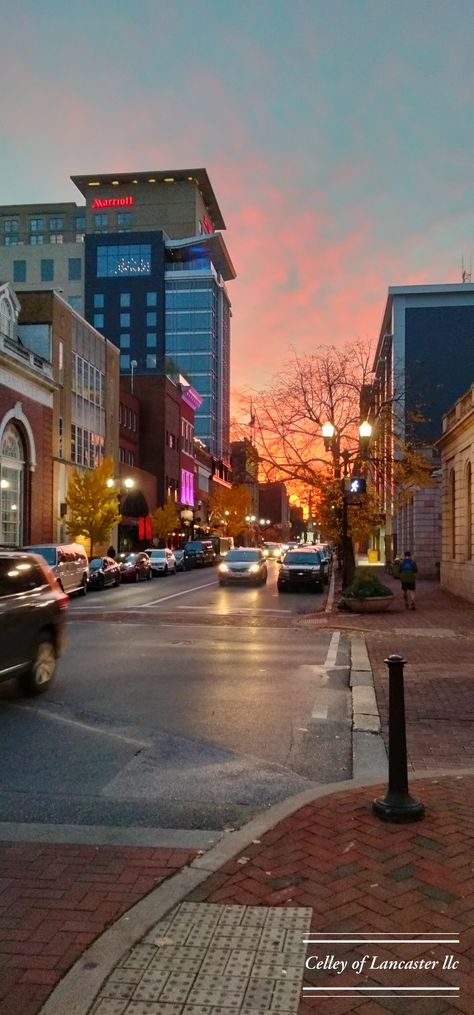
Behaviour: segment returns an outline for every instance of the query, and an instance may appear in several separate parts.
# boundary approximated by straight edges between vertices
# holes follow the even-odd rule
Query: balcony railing
[[[52,379],[53,376],[51,363],[19,343],[3,334],[0,334],[0,353],[3,353],[12,358],[27,365],[32,369],[39,372],[44,376]]]

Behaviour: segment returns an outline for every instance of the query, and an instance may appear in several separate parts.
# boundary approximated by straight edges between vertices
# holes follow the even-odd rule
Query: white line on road
[[[84,611],[88,612],[94,610],[99,610],[103,612],[126,612],[133,610],[138,610],[159,604],[164,601],[198,591],[201,589],[216,585],[215,581],[162,597],[159,599],[131,606],[122,605],[116,608],[112,606],[106,611],[103,606],[85,606],[70,610],[70,612],[80,613]]]
[[[142,741],[122,735],[106,729],[95,727],[85,723],[65,717],[49,711],[26,705],[13,705],[11,706],[26,711],[32,712],[42,717],[68,725],[70,725],[89,732],[117,739],[132,746],[145,747],[151,747],[150,741]]]

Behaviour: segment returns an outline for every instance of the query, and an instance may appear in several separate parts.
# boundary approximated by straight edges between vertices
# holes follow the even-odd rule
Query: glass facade
[[[101,463],[104,453],[105,431],[106,422],[105,415],[105,374],[73,351],[72,360],[72,395],[71,418],[71,462],[77,465],[93,468]]]
[[[131,277],[139,275],[151,275],[151,244],[113,244],[97,246],[97,277],[107,278],[112,277]]]

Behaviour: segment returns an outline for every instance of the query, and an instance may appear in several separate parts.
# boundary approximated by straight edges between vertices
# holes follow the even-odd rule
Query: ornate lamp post
[[[187,542],[191,540],[193,535],[193,530],[194,512],[189,508],[183,508],[180,513],[181,520],[185,529],[186,541]]]
[[[342,585],[344,590],[352,576],[349,572],[353,570],[353,551],[352,542],[348,533],[348,520],[347,479],[349,475],[349,467],[351,460],[351,453],[346,448],[341,452],[340,443],[341,433],[331,420],[322,425],[322,433],[326,451],[331,451],[333,462],[334,478],[341,481],[342,503],[342,538],[341,542],[342,554]],[[359,448],[358,453],[363,461],[367,461],[368,449],[372,431],[372,425],[364,419],[359,426]]]

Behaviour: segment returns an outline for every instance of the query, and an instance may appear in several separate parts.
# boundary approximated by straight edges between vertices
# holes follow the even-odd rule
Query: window
[[[16,236],[8,235],[10,236],[5,236],[5,246],[13,246],[18,245],[18,239]]]
[[[76,233],[75,238],[75,242],[78,243],[84,242],[84,233]]]
[[[128,313],[121,313],[120,316],[120,326],[123,327],[129,327],[130,325],[130,314]]]
[[[152,332],[148,332],[146,336],[146,344],[147,348],[156,348],[157,342],[157,337],[156,333]]]
[[[22,542],[22,529],[25,457],[21,437],[18,430],[13,424],[9,423],[5,428],[0,448],[0,487],[1,491],[0,508],[0,545],[11,546],[19,546]]]
[[[26,260],[15,260],[13,263],[13,281],[19,283],[26,282]]]
[[[130,369],[130,355],[120,355],[120,369],[122,370],[126,370]]]
[[[94,313],[93,318],[93,324],[95,328],[103,328],[104,326],[104,314],[102,313]]]
[[[151,274],[151,244],[116,244],[118,245],[97,246],[97,277],[127,277]]]
[[[62,417],[59,417],[59,422],[58,445],[58,458],[63,459],[64,450],[63,446],[64,432],[64,422]]]
[[[68,300],[70,307],[80,313],[82,310],[82,296],[70,296]]]
[[[32,218],[30,221],[30,233],[39,233],[43,232],[44,228],[44,218]]]
[[[119,459],[120,463],[125,463],[125,449],[121,447],[119,449]]]
[[[132,222],[132,214],[129,212],[117,212],[117,225],[122,228],[131,226]]]
[[[51,259],[41,259],[41,281],[45,282],[54,281],[54,261]]]
[[[156,307],[157,305],[157,293],[155,292],[148,292],[146,295],[146,305],[149,307]]]
[[[108,224],[108,213],[96,213],[94,216],[94,223],[96,227],[106,227]]]
[[[54,234],[50,234],[49,238],[49,242],[52,244],[56,244],[56,245],[64,243],[63,242],[63,234],[61,233],[56,233]]]
[[[43,235],[32,234],[30,237],[30,244],[33,245],[43,245],[44,239]]]
[[[130,348],[130,334],[128,333],[122,333],[121,332],[119,342],[120,340],[120,348],[122,349],[126,349]]]
[[[11,219],[4,219],[4,233],[14,232],[18,232],[18,219],[13,218]]]
[[[75,229],[77,232],[81,232],[85,231],[86,227],[86,215],[78,215],[75,219]]]
[[[137,429],[137,415],[135,411],[133,411],[132,414],[132,429],[135,433]]]
[[[72,281],[81,280],[81,258],[68,258],[68,279]]]
[[[99,293],[95,293],[97,294],[94,294],[94,308],[96,309],[100,309],[104,308],[104,294]]]
[[[130,299],[131,301],[130,293],[128,293],[124,292],[120,294],[120,307],[125,308],[130,307]]]
[[[152,369],[156,368],[156,363],[157,359],[156,354],[147,354],[146,357],[146,366],[148,369]]]
[[[147,326],[156,326],[157,320],[157,316],[156,312],[147,312],[146,317],[146,322]]]
[[[49,229],[54,232],[63,230],[63,218],[57,217],[53,217],[49,219]]]
[[[58,364],[59,376],[61,381],[63,380],[64,364],[64,343],[60,339],[58,346]]]

